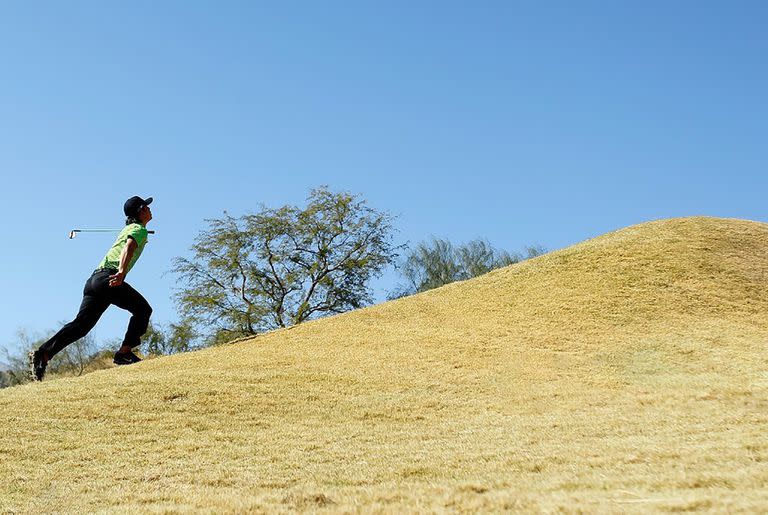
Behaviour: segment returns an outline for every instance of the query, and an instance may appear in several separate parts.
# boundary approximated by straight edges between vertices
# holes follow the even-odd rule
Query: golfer
[[[111,303],[132,313],[122,345],[115,355],[113,362],[118,365],[126,365],[135,363],[142,360],[131,351],[140,344],[140,338],[147,330],[152,309],[142,295],[124,281],[126,276],[140,256],[147,242],[148,232],[145,225],[153,218],[149,206],[153,199],[133,196],[124,203],[124,212],[127,218],[126,225],[95,271],[85,283],[82,302],[76,318],[65,326],[37,350],[30,353],[30,370],[33,380],[42,381],[49,361],[59,352],[67,346],[88,334]]]

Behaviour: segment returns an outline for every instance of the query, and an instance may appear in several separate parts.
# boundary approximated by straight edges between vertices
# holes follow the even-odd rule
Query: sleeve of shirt
[[[138,246],[140,247],[144,245],[147,239],[148,233],[146,228],[138,224],[134,224],[131,228],[127,236],[135,240]]]

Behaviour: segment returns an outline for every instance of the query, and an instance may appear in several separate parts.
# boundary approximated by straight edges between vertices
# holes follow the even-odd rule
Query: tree
[[[406,279],[406,283],[399,285],[389,296],[390,300],[432,289],[459,280],[464,280],[484,274],[494,269],[520,262],[546,253],[546,249],[540,246],[526,247],[525,254],[513,253],[495,249],[490,243],[482,239],[477,239],[456,247],[449,240],[434,238],[428,242],[421,242],[409,252],[399,268],[402,276]]]
[[[30,382],[27,353],[32,350],[36,349],[43,343],[54,333],[50,330],[48,334],[33,334],[25,329],[18,329],[16,333],[16,341],[13,346],[14,352],[5,347],[2,349],[7,366],[4,372],[4,386],[14,386]]]
[[[210,226],[196,237],[192,258],[175,258],[173,272],[178,275],[180,286],[175,295],[180,314],[207,335],[208,343],[222,342],[276,328],[292,326],[314,318],[359,308],[373,300],[367,283],[396,260],[398,247],[392,243],[392,218],[389,214],[372,209],[358,196],[344,192],[336,193],[322,187],[311,191],[305,208],[288,205],[275,209],[262,206],[259,212],[236,218],[225,212],[223,218],[206,220]]]
[[[0,375],[0,388],[2,388],[24,384],[30,380],[27,363],[22,357],[21,353],[12,353],[7,348],[3,348],[4,358],[7,363],[6,368]]]
[[[148,329],[142,339],[147,353],[151,355],[169,355],[188,351],[193,349],[197,335],[189,321],[184,320],[176,324],[171,323],[167,329],[161,325],[150,322]]]
[[[83,374],[88,364],[92,362],[99,354],[99,350],[91,333],[69,345],[57,354],[58,363],[54,362],[51,368],[52,372],[64,373],[79,376]]]

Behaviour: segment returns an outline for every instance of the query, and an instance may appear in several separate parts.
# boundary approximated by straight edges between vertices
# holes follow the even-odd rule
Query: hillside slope
[[[739,220],[696,217],[651,222],[613,232],[560,251],[429,292],[264,335],[232,345],[144,362],[138,365],[0,391],[0,512],[165,511],[225,512],[514,510],[665,511],[697,510],[768,511],[768,289],[768,224]]]

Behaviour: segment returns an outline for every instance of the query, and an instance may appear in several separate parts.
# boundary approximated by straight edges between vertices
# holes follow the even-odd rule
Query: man
[[[36,351],[30,353],[30,372],[33,380],[39,381],[43,379],[48,363],[57,353],[70,344],[85,336],[95,325],[106,309],[112,304],[128,311],[132,314],[122,345],[115,355],[113,362],[118,365],[128,365],[142,360],[131,350],[140,345],[140,337],[146,332],[152,310],[150,306],[143,296],[124,281],[126,276],[140,256],[147,242],[148,233],[146,226],[153,216],[149,207],[153,199],[134,196],[125,202],[126,227],[121,231],[113,245],[85,284],[81,306],[75,319],[66,325]]]

